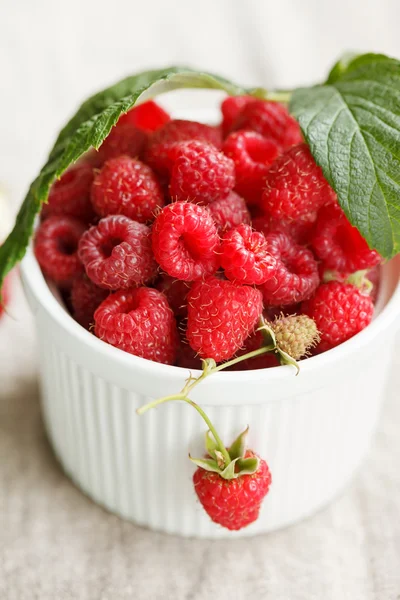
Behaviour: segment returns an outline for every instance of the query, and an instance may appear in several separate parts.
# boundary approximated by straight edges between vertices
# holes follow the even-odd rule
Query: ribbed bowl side
[[[188,459],[188,451],[198,456],[203,454],[205,426],[200,417],[191,407],[178,402],[162,406],[139,417],[134,410],[150,399],[101,378],[76,362],[45,335],[43,326],[39,338],[45,424],[54,450],[65,470],[87,495],[108,509],[136,523],[158,530],[185,536],[216,538],[254,535],[272,530],[301,519],[325,504],[346,484],[367,449],[378,415],[386,378],[389,348],[381,348],[367,378],[358,368],[351,379],[337,380],[334,386],[324,387],[286,400],[259,404],[236,406],[205,406],[208,414],[227,444],[249,423],[250,427],[249,443],[268,463],[272,472],[273,482],[257,522],[239,533],[231,533],[212,523],[198,502],[191,481],[194,468]],[[266,398],[274,397],[274,388],[266,390]]]

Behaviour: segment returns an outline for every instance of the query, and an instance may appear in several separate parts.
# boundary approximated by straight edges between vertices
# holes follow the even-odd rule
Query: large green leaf
[[[316,161],[322,168],[325,176],[338,194],[339,201],[351,222],[357,227],[372,247],[377,249],[384,257],[389,258],[400,251],[400,61],[381,55],[368,54],[340,61],[333,67],[326,84],[295,90],[290,101],[290,109],[299,122],[306,140]]]
[[[51,152],[48,160],[31,186],[18,214],[14,229],[0,249],[0,287],[5,276],[16,263],[23,258],[32,233],[35,217],[38,213],[42,204],[47,198],[51,184],[57,178],[73,163],[92,147],[98,148],[121,116],[138,102],[172,90],[183,88],[202,88],[223,90],[230,94],[252,93],[216,75],[196,71],[182,67],[172,67],[161,70],[148,71],[127,78],[101,92],[96,94],[83,103],[75,115],[62,130]]]

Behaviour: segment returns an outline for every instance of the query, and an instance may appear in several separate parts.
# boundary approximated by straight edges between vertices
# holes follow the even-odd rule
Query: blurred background
[[[400,37],[398,31],[400,4],[397,0],[242,0],[145,0],[114,0],[108,3],[97,0],[71,0],[64,2],[53,0],[3,0],[0,4],[0,180],[8,187],[14,202],[18,202],[43,162],[57,131],[86,96],[126,75],[144,69],[175,64],[184,64],[217,72],[244,84],[274,87],[290,87],[321,80],[337,57],[345,50],[376,51],[400,56]]]

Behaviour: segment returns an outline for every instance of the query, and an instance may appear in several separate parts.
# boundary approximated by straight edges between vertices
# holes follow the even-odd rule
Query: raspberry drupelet
[[[302,304],[301,308],[302,312],[312,318],[315,322],[321,338],[317,351],[322,352],[330,349],[346,341],[362,330],[371,322],[374,311],[373,300],[353,285],[333,281],[319,286],[312,298]]]
[[[269,247],[264,235],[259,232],[253,231],[249,225],[242,224],[224,234],[221,245],[221,265],[224,269],[226,277],[232,281],[243,284],[250,284],[260,285],[264,283],[274,276],[277,268],[277,261],[273,255],[269,252]]]
[[[246,339],[252,332],[262,312],[262,296],[259,290],[249,286],[238,285],[230,281],[222,280],[215,277],[209,277],[204,280],[196,282],[192,287],[188,295],[188,319],[186,336],[192,349],[196,351],[201,358],[211,358],[218,362],[228,360],[240,349]]]
[[[241,224],[250,224],[251,220],[251,216],[246,204],[245,200],[232,190],[225,198],[216,200],[207,205],[207,208],[211,214],[220,234],[232,228]]]
[[[324,177],[321,169],[315,162],[309,148],[306,144],[300,144],[289,149],[275,160],[268,171],[260,206],[264,212],[277,219],[290,220],[303,219],[307,220],[316,219],[318,210],[323,206],[336,201],[336,194]]]
[[[318,265],[311,251],[298,245],[287,235],[283,233],[271,233],[265,236],[268,244],[269,251],[276,260],[276,269],[274,274],[267,282],[260,286],[263,296],[266,305],[277,305],[282,306],[295,304],[310,297],[318,286],[319,282]]]
[[[234,162],[209,144],[199,141],[189,141],[180,143],[173,163],[169,188],[170,195],[173,200],[186,201],[186,200],[203,204],[207,204],[218,199],[226,197],[235,185],[235,167]]]
[[[126,289],[138,285],[143,285],[154,279],[157,271],[157,265],[154,258],[151,246],[151,231],[146,225],[136,222],[122,215],[111,215],[103,219],[96,225],[84,233],[79,243],[79,257],[83,264],[89,278],[100,287],[111,290]]]
[[[83,271],[83,267],[78,257],[78,244],[80,239],[86,228],[84,224],[80,221],[71,217],[54,215],[49,217],[41,223],[36,233],[34,244],[35,255],[44,274],[51,279],[61,287],[70,287],[75,277]]]
[[[218,251],[220,242],[216,227],[210,214],[207,209],[192,203],[182,202],[177,202],[164,207],[155,220],[152,230],[152,245],[155,258],[163,270],[172,277],[185,281],[194,281],[200,279],[209,274],[216,272],[219,266],[219,260]]]
[[[145,223],[154,219],[155,211],[164,205],[164,196],[158,180],[150,167],[141,162],[126,155],[122,155],[107,161],[102,168],[96,175],[91,188],[91,198],[92,204],[97,214],[102,217],[109,215],[122,214],[138,222]]]
[[[144,287],[134,289],[122,290],[109,295],[100,305],[94,313],[95,329],[96,336],[114,346],[124,351],[149,360],[170,365],[175,363],[179,338],[174,316],[164,295],[157,290]]]

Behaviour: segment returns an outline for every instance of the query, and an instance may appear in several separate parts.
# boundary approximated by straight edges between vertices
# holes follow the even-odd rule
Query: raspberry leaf
[[[366,54],[354,58],[348,57],[340,61],[333,67],[325,84],[293,91],[289,109],[299,122],[305,138],[317,163],[322,167],[325,176],[337,193],[339,201],[351,223],[358,228],[370,246],[386,258],[390,258],[400,250],[400,61],[382,55]]]
[[[48,160],[31,186],[18,214],[14,228],[0,249],[0,289],[5,276],[17,262],[23,258],[33,230],[34,220],[42,205],[47,199],[50,187],[54,180],[60,177],[65,170],[93,146],[97,150],[121,115],[125,113],[139,101],[144,101],[163,93],[176,89],[193,88],[218,89],[233,95],[253,93],[253,90],[247,90],[216,75],[196,71],[182,67],[172,67],[166,69],[143,72],[127,78],[96,94],[83,103],[76,113],[59,134]]]

